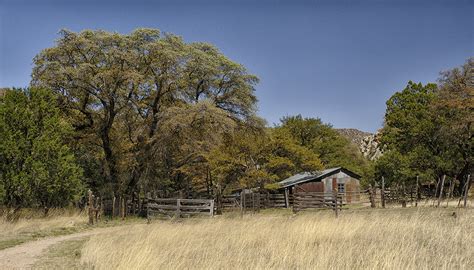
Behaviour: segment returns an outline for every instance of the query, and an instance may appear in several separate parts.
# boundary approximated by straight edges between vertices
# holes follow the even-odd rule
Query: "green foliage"
[[[76,135],[84,147],[74,148],[78,153],[80,164],[84,166],[88,182],[103,186],[102,190],[123,193],[136,191],[140,185],[146,190],[150,186],[175,189],[190,189],[195,178],[202,176],[207,164],[205,157],[219,141],[230,121],[234,124],[250,121],[254,116],[256,108],[256,99],[253,86],[259,81],[257,77],[248,73],[245,67],[230,60],[212,45],[205,43],[185,43],[182,38],[171,34],[162,34],[158,29],[138,29],[127,35],[98,31],[83,31],[79,33],[63,30],[55,46],[44,50],[36,56],[32,84],[50,88],[61,97],[62,110],[75,129]],[[102,167],[100,178],[86,167]]]
[[[317,155],[307,148],[298,144],[284,129],[271,129],[260,126],[253,127],[243,127],[227,137],[225,141],[221,146],[211,153],[210,157],[213,174],[222,188],[230,190],[242,187],[265,187],[274,185],[276,181],[278,181],[291,175],[303,171],[313,171],[322,169],[322,164]]]
[[[76,165],[74,156],[64,141],[70,137],[71,127],[60,117],[60,111],[57,107],[55,98],[49,90],[33,88],[28,90],[6,90],[0,101],[0,152],[0,181],[4,191],[3,201],[6,205],[18,207],[27,206],[40,206],[45,207],[64,206],[74,200],[81,190],[81,169]]]
[[[423,179],[433,179],[437,172],[435,171],[440,165],[437,157],[442,151],[441,146],[438,141],[434,140],[437,128],[441,123],[441,119],[437,118],[430,106],[436,98],[437,85],[433,84],[428,84],[424,86],[420,83],[409,82],[407,86],[403,91],[395,93],[387,102],[387,111],[385,117],[385,125],[382,131],[381,142],[386,151],[383,157],[378,160],[376,166],[376,178],[379,179],[384,175],[388,184],[393,183],[402,183],[413,182],[417,175],[424,175]]]
[[[409,83],[404,90],[395,94],[388,100],[381,140],[385,153],[375,164],[367,161],[356,147],[329,125],[316,118],[304,118],[300,115],[284,117],[278,126],[270,128],[256,114],[257,99],[254,93],[258,78],[224,55],[213,45],[205,43],[186,43],[181,37],[162,33],[156,29],[138,29],[127,35],[89,30],[77,33],[63,29],[55,46],[44,50],[35,57],[31,90],[0,90],[0,136],[0,200],[11,206],[62,206],[73,200],[83,186],[88,186],[105,195],[161,190],[165,196],[177,191],[212,196],[216,187],[228,191],[243,187],[258,187],[277,188],[276,182],[295,173],[333,167],[345,167],[363,176],[363,186],[384,175],[388,184],[410,185],[417,175],[428,181],[446,173],[462,181],[473,168],[473,91],[471,72],[474,62],[471,58],[461,67],[443,73],[438,85]]]
[[[325,168],[336,167],[344,167],[353,171],[359,174],[363,172],[368,165],[368,161],[364,159],[359,150],[346,139],[342,136],[328,124],[324,124],[319,118],[304,118],[300,115],[285,117],[281,120],[281,125],[279,128],[287,131],[291,137],[295,139],[298,144],[311,150],[318,156],[323,164]]]
[[[410,82],[403,91],[395,93],[387,102],[387,109],[385,117],[385,125],[382,131],[381,141],[385,151],[385,155],[376,162],[374,174],[377,179],[384,175],[388,183],[403,184],[414,184],[417,175],[423,181],[432,181],[444,174],[454,177],[461,181],[461,186],[467,174],[472,173],[474,147],[473,140],[474,99],[471,72],[474,61],[470,58],[464,66],[442,73],[439,85],[433,84],[424,85]]]

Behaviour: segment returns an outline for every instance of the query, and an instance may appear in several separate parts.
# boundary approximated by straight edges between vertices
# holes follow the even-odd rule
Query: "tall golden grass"
[[[61,208],[63,209],[53,209],[49,210],[48,215],[44,217],[44,212],[37,209],[23,209],[20,211],[13,214],[12,210],[6,209],[0,210],[0,241],[13,238],[19,235],[41,233],[46,234],[50,231],[60,229],[71,228],[80,225],[86,224],[87,220],[87,216],[83,213],[76,209]]]
[[[344,212],[336,219],[330,211],[300,214],[296,216],[276,214],[262,214],[237,218],[220,217],[209,219],[193,219],[182,221],[156,221],[148,225],[136,225],[123,231],[99,235],[92,238],[83,246],[81,262],[86,266],[96,269],[474,269],[474,209],[406,209],[357,210]],[[457,211],[456,216],[452,215],[453,211]]]

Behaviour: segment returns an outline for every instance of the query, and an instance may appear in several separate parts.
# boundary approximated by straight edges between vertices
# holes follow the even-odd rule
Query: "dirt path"
[[[45,251],[50,247],[62,241],[82,238],[106,232],[110,232],[124,227],[122,226],[118,227],[100,228],[78,233],[56,237],[47,238],[25,243],[9,248],[0,251],[0,269],[31,269],[31,268]]]

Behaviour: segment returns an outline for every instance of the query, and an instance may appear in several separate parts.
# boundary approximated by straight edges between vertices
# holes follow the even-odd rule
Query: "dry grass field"
[[[34,211],[27,209],[25,209],[12,216],[7,210],[0,211],[0,250],[26,242],[49,236],[55,236],[69,234],[77,231],[85,227],[87,223],[87,216],[75,209],[54,209],[50,210],[47,217],[40,211]]]
[[[347,210],[336,219],[331,211],[303,213],[294,216],[288,213],[276,212],[245,216],[244,218],[223,216],[210,219],[194,219],[178,221],[154,221],[150,224],[136,225],[123,231],[101,234],[90,238],[82,247],[80,259],[83,267],[97,269],[351,269],[474,269],[474,209],[436,208],[405,208],[407,209]]]

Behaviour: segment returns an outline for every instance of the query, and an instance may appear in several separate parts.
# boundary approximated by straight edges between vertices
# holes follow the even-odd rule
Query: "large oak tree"
[[[189,109],[188,105],[204,102],[223,112],[228,120],[236,122],[244,122],[254,114],[256,101],[254,86],[258,79],[253,75],[249,74],[243,66],[230,60],[212,45],[205,43],[186,43],[180,37],[170,34],[163,34],[157,29],[138,29],[127,35],[102,31],[93,31],[89,30],[78,33],[62,30],[55,46],[44,50],[36,56],[32,84],[48,87],[61,96],[61,107],[68,116],[77,133],[77,139],[96,143],[94,156],[105,168],[102,174],[109,189],[120,193],[133,191],[141,179],[158,177],[149,174],[156,166],[166,164],[172,167],[168,169],[167,175],[176,169],[174,163],[168,164],[164,159],[154,160],[157,149],[171,149],[173,144],[177,147],[180,138],[172,142],[167,141],[168,147],[159,147],[168,135],[164,132],[174,133],[182,126],[167,124],[168,129],[159,127],[167,120],[182,121],[178,118],[167,117],[174,112]]]

